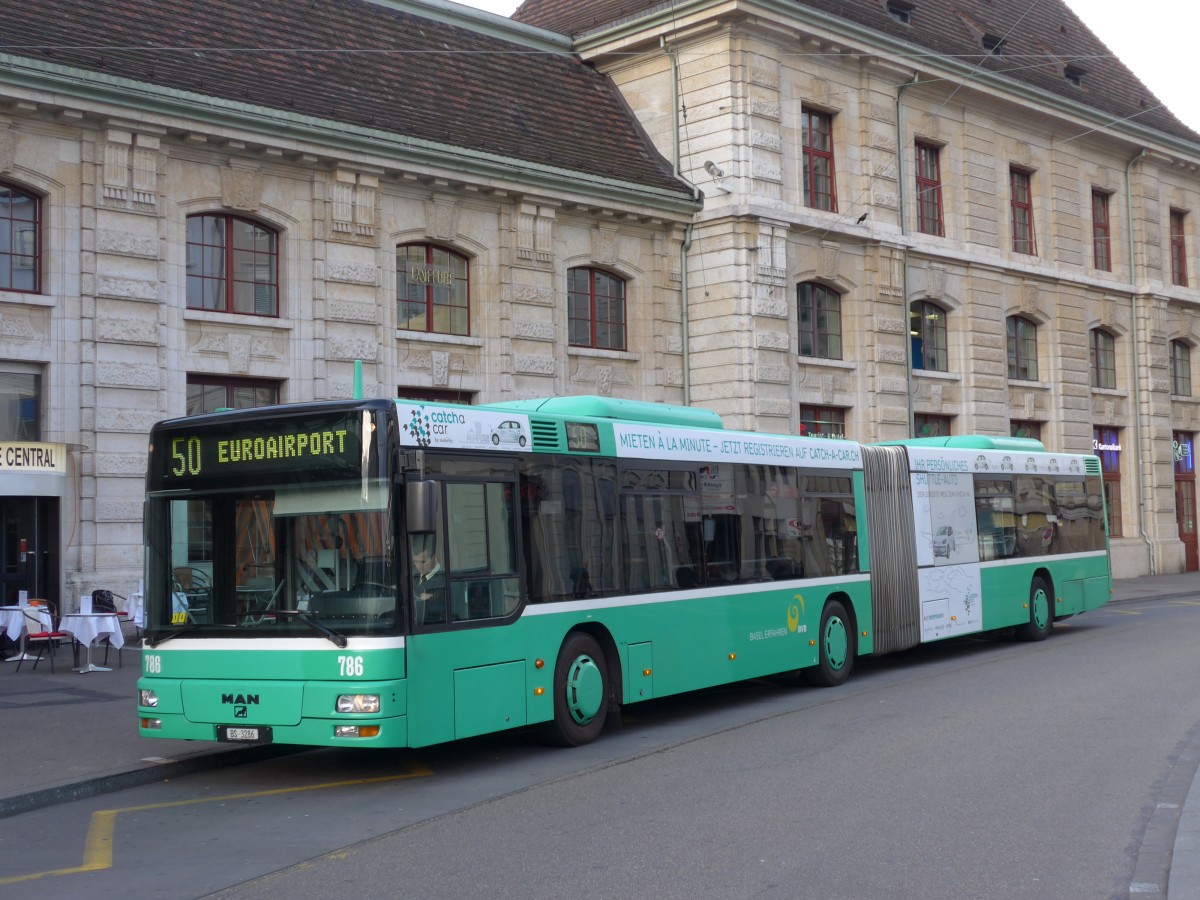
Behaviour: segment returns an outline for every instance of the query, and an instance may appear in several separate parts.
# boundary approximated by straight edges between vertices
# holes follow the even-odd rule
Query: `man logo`
[[[248,710],[246,706],[235,706],[234,717],[237,718],[248,718]]]

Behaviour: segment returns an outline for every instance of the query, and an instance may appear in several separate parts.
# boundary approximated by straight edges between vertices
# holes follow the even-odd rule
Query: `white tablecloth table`
[[[76,613],[63,616],[60,622],[59,630],[71,633],[78,642],[86,646],[87,660],[84,665],[73,670],[81,674],[96,671],[111,671],[111,668],[95,665],[92,661],[92,649],[96,641],[103,637],[108,637],[111,646],[120,649],[124,642],[119,618],[115,613],[83,614]]]
[[[144,595],[140,592],[132,592],[127,599],[125,610],[129,619],[139,630],[145,628],[144,615]]]
[[[18,643],[19,650],[14,656],[8,657],[4,661],[32,660],[36,658],[25,653],[26,639],[31,629],[36,633],[51,630],[52,622],[49,609],[45,607],[19,606],[0,607],[0,632],[7,634],[10,639]]]

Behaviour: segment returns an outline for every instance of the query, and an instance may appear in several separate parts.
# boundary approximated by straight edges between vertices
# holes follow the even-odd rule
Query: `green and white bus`
[[[1100,462],[1093,456],[1047,453],[1038,441],[983,437],[920,439],[884,445],[728,431],[713,411],[595,397],[567,397],[477,406],[382,400],[337,401],[223,412],[162,422],[152,429],[145,514],[147,619],[138,712],[143,737],[364,747],[421,746],[533,724],[566,746],[592,741],[621,705],[761,676],[797,672],[814,685],[840,685],[857,659],[956,636],[1008,628],[1033,641],[1047,636],[1055,620],[1103,605],[1111,589]]]

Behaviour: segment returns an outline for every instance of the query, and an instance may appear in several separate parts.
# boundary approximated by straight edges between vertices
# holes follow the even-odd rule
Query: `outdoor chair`
[[[37,647],[37,654],[33,663],[32,670],[36,670],[38,664],[44,655],[49,659],[51,670],[54,674],[54,653],[63,640],[71,640],[71,635],[57,630],[58,617],[52,603],[46,600],[46,605],[50,612],[51,625],[50,629],[27,633],[25,640],[25,652],[19,656],[16,669],[18,673],[25,660],[25,656],[33,647]]]

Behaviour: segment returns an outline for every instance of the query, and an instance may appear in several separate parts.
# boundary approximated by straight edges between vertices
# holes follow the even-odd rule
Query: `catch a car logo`
[[[432,440],[432,432],[431,425],[428,415],[424,415],[421,408],[410,409],[409,421],[402,425],[403,430],[409,434],[419,447],[426,447],[430,445]]]

